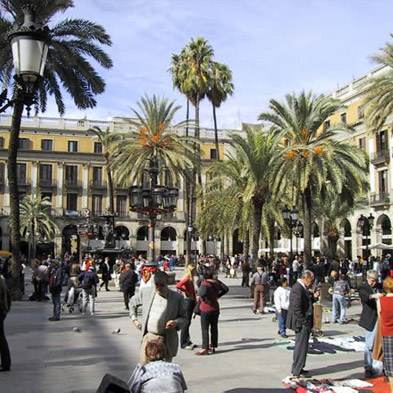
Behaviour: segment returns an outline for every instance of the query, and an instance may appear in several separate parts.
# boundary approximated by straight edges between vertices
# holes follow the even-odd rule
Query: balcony
[[[372,207],[376,207],[388,205],[391,203],[390,193],[389,192],[385,192],[385,193],[374,194],[370,194],[370,206]]]
[[[63,211],[63,215],[69,218],[80,218],[82,216],[80,211],[76,210],[72,210],[64,209]]]
[[[39,179],[39,187],[42,189],[55,189],[57,186],[56,182],[52,179],[48,179],[42,178],[43,179]]]
[[[372,154],[371,159],[371,163],[375,165],[380,165],[385,163],[389,163],[390,159],[389,149],[381,149],[383,150],[379,150]]]
[[[30,182],[26,179],[22,178],[19,178],[18,181],[18,190],[21,192],[28,192],[30,190],[31,186]]]
[[[115,189],[115,194],[118,195],[124,195],[128,196],[129,192],[129,188],[125,187],[120,187],[116,186]]]
[[[77,191],[81,191],[82,189],[82,183],[76,179],[65,179],[65,180],[64,184],[67,189],[68,190]]]
[[[107,183],[100,180],[94,180],[90,182],[90,191],[96,193],[102,193],[102,194],[106,193],[107,189]]]

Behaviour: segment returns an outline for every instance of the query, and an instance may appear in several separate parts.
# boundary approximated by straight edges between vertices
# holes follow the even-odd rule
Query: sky
[[[141,96],[154,94],[172,99],[182,106],[176,119],[180,121],[185,119],[185,98],[173,89],[169,68],[172,54],[177,53],[194,37],[202,36],[208,40],[215,52],[215,60],[227,64],[233,71],[234,93],[217,111],[219,128],[239,128],[242,122],[256,123],[259,114],[268,108],[270,98],[282,99],[286,93],[299,92],[303,89],[321,93],[328,93],[375,68],[369,57],[378,51],[386,42],[393,41],[389,34],[393,31],[393,1],[387,0],[75,0],[75,7],[61,14],[60,18],[85,18],[103,25],[111,36],[114,45],[107,49],[115,65],[109,71],[98,68],[107,85],[105,92],[97,97],[97,107],[91,110],[79,111],[67,96],[65,117],[107,120],[114,116],[129,116]],[[212,110],[208,102],[203,102],[201,109],[201,124],[206,127],[213,127]],[[58,116],[52,99],[45,116]]]

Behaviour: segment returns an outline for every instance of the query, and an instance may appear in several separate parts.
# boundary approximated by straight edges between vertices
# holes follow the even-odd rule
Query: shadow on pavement
[[[359,361],[354,361],[345,363],[341,363],[321,368],[310,370],[313,376],[329,374],[346,370],[350,370],[358,368],[363,366],[363,360],[357,360]]]
[[[267,388],[234,388],[236,389],[227,390],[223,393],[288,393],[292,391],[287,389]]]

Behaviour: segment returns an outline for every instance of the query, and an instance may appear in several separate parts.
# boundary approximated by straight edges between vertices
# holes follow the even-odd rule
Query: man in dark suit
[[[312,295],[309,290],[314,280],[314,275],[310,270],[305,270],[302,274],[300,279],[293,285],[290,295],[287,321],[287,325],[290,329],[294,330],[296,334],[295,341],[295,346],[293,356],[292,373],[293,377],[304,377],[308,372],[304,368],[306,362],[306,358],[308,350],[308,344],[313,324],[313,302]]]
[[[367,272],[367,281],[359,287],[359,294],[362,305],[362,310],[359,322],[359,326],[365,329],[365,345],[364,360],[365,376],[369,378],[380,373],[382,370],[379,369],[378,364],[372,359],[373,345],[376,331],[377,311],[377,299],[383,295],[377,292],[376,284],[377,284],[378,275],[376,271],[371,270]]]

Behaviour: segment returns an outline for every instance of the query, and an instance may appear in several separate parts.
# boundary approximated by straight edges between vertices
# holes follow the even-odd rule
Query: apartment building
[[[97,126],[104,130],[108,127],[112,130],[125,131],[130,127],[124,119],[115,118],[110,121],[81,120],[60,118],[33,117],[22,120],[18,158],[18,175],[20,196],[39,192],[51,200],[51,213],[59,227],[53,242],[45,243],[44,239],[38,247],[42,250],[59,254],[68,250],[76,251],[80,244],[77,225],[86,222],[85,214],[88,208],[92,220],[98,228],[102,227],[105,221],[101,216],[108,207],[107,179],[102,152],[103,147],[94,133],[88,130],[93,126]],[[143,215],[129,211],[128,188],[115,186],[115,200],[116,226],[115,231],[117,246],[131,249],[134,252],[147,252],[147,220]],[[156,242],[156,250],[165,253],[183,254],[187,233],[185,221],[185,204],[182,179],[180,178],[178,208],[173,214],[163,216],[157,225],[155,236]],[[8,141],[11,118],[7,115],[0,115],[0,248],[9,249],[9,195],[6,166]],[[201,149],[202,158],[205,165],[216,158],[216,150],[214,142],[214,131],[210,129],[201,129],[202,144]],[[228,138],[228,131],[220,130],[220,157],[224,155]],[[208,250],[214,253],[218,246],[216,241],[208,240]],[[103,242],[99,237],[91,240],[91,247],[96,246]],[[196,238],[192,245],[195,250],[198,246]],[[26,253],[27,247],[26,243],[21,246]]]

